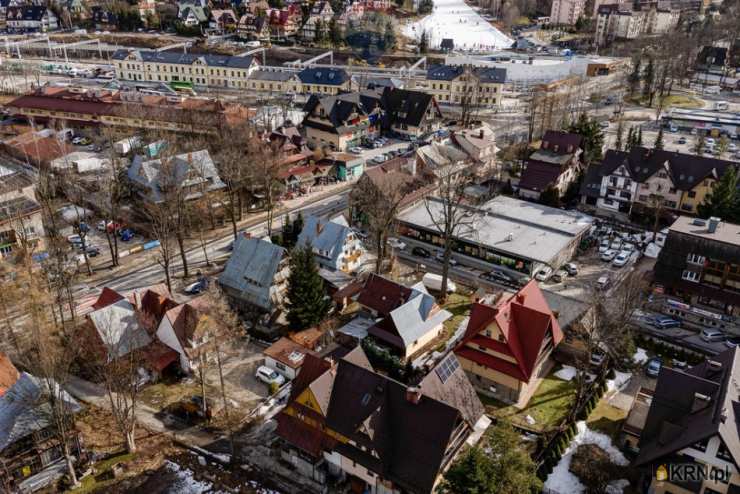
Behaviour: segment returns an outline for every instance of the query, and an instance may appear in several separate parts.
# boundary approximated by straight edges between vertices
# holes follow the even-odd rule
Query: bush
[[[270,396],[271,396],[277,393],[279,389],[280,385],[276,382],[271,382],[269,385],[269,392]]]

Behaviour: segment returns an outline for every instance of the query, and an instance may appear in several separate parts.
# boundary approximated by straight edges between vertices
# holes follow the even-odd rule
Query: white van
[[[422,277],[422,282],[425,287],[430,290],[437,291],[437,292],[441,291],[442,280],[442,276],[437,274],[431,273],[427,273]],[[456,292],[456,287],[455,283],[448,278],[447,283],[447,292],[452,293]]]
[[[718,101],[714,103],[714,108],[715,110],[724,111],[729,110],[729,106],[728,102],[724,101]]]

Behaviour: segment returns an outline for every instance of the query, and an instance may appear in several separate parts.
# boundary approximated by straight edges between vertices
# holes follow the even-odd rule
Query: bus
[[[183,81],[173,81],[169,83],[169,87],[175,91],[193,96],[197,95],[193,88],[193,84],[191,82]]]

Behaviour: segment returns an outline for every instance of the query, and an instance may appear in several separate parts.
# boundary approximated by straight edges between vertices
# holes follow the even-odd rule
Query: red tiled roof
[[[481,346],[499,353],[513,357],[513,356],[507,344],[503,342],[492,339],[478,334],[473,337],[469,342],[475,345]]]
[[[104,287],[100,295],[96,301],[92,306],[92,310],[95,311],[113,304],[121,300],[125,297],[113,290],[106,287]]]
[[[488,368],[498,371],[522,381],[528,381],[528,379],[522,372],[517,365],[514,364],[468,347],[464,347],[456,350],[455,353],[458,357],[466,359]]]
[[[169,365],[178,360],[179,354],[174,350],[168,347],[159,341],[154,341],[143,349],[143,357],[148,368],[153,371],[160,372]]]
[[[276,418],[277,422],[276,434],[284,439],[294,446],[302,450],[316,458],[321,456],[324,437],[324,433],[305,424],[300,420],[291,416],[286,413],[279,413]]]
[[[481,365],[486,365],[519,379],[528,382],[534,369],[543,342],[550,329],[555,346],[563,339],[563,332],[534,279],[513,296],[500,302],[495,308],[482,304],[474,304],[464,339],[455,351],[459,355],[464,357],[472,352],[480,354],[476,357]],[[500,351],[493,347],[500,343],[506,346],[509,351],[503,353],[513,356],[517,362],[516,366],[499,358],[465,347],[470,342],[477,344],[483,339],[490,340],[485,347]],[[480,334],[494,320],[504,336],[505,342],[496,342]]]
[[[8,357],[4,354],[0,352],[0,396],[3,396],[7,390],[11,388],[19,378],[19,373]]]
[[[27,95],[14,99],[5,106],[10,108],[33,109],[39,109],[51,111],[55,111],[70,112],[79,114],[106,115],[111,112],[113,104],[99,101],[82,101],[79,99],[66,98],[53,96],[33,95]]]
[[[397,308],[406,302],[411,293],[411,289],[407,287],[372,273],[368,278],[357,300],[361,305],[376,311],[383,316],[388,316],[390,312]]]

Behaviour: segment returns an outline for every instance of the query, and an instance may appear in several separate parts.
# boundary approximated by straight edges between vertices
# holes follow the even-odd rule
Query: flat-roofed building
[[[531,276],[544,264],[556,269],[571,259],[581,240],[593,224],[592,217],[576,211],[567,211],[503,196],[499,196],[479,206],[464,206],[472,220],[472,227],[460,229],[453,242],[453,250],[477,262],[502,267],[516,273]],[[443,242],[430,214],[439,215],[443,205],[439,199],[431,198],[428,204],[418,204],[398,216],[399,233],[418,242],[441,247]],[[457,257],[463,263],[465,258]]]

